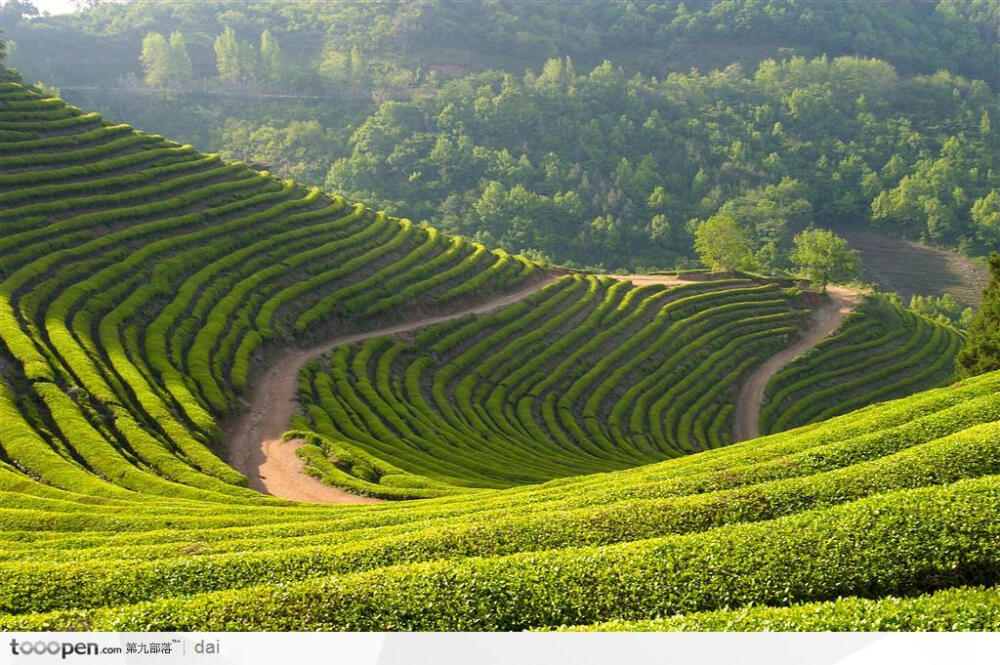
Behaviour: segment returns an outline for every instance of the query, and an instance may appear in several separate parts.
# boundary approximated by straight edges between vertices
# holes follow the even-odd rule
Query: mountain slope
[[[0,629],[304,629],[517,629],[591,624],[757,605],[778,607],[850,596],[877,599],[955,588],[957,597],[978,598],[966,585],[994,585],[1000,575],[996,514],[1000,501],[1000,371],[761,439],[646,464],[699,447],[709,418],[725,422],[726,394],[756,344],[774,346],[811,301],[779,286],[717,281],[662,288],[574,274],[491,316],[456,319],[399,341],[383,337],[359,347],[339,347],[299,377],[311,422],[321,434],[323,417],[394,460],[413,442],[395,488],[427,488],[435,479],[418,471],[432,461],[448,467],[449,497],[358,506],[293,503],[257,493],[213,452],[220,441],[219,418],[241,412],[240,393],[282,349],[329,340],[348,332],[459,310],[551,278],[531,262],[392,218],[87,114],[15,83],[0,87],[0,226]],[[483,410],[491,379],[517,375],[551,384],[528,389],[528,412],[552,406],[568,440],[593,449],[590,458],[521,434],[533,419]],[[398,398],[400,388],[441,393],[433,412]],[[995,615],[962,613],[963,605],[943,603],[971,629],[995,626]],[[376,484],[359,454],[345,475]],[[446,444],[479,467],[436,453],[429,444]],[[919,615],[928,601],[914,601],[911,625],[940,625]],[[426,384],[414,367],[433,366],[435,353],[443,364]],[[676,403],[674,416],[641,420]],[[327,408],[332,396],[352,408]],[[452,389],[476,400],[449,400]]]
[[[773,377],[766,389],[767,406],[761,411],[761,432],[771,433],[822,420],[857,409],[872,403],[948,384],[955,378],[957,356],[964,343],[965,334],[955,329],[930,320],[877,296],[869,299],[846,319],[839,330]]]
[[[394,505],[345,507],[223,505],[144,496],[92,497],[88,506],[76,495],[20,479],[16,502],[5,502],[2,512],[3,629],[194,629],[501,630],[638,619],[752,604],[779,607],[846,596],[878,597],[921,594],[946,587],[995,583],[1000,574],[995,513],[1000,504],[1000,373],[995,373],[878,406],[815,426],[636,469],[562,480],[544,485]],[[997,615],[988,613],[966,628],[979,629],[995,625]],[[0,473],[9,492],[13,473]]]
[[[0,305],[4,323],[4,382],[12,388],[10,401],[42,435],[31,443],[42,451],[24,458],[8,450],[9,457],[31,473],[50,481],[45,461],[54,456],[74,470],[82,468],[136,490],[185,493],[187,485],[229,496],[253,496],[239,487],[246,479],[221,462],[210,449],[220,440],[215,418],[233,410],[257,359],[269,349],[445,307],[468,298],[508,290],[539,277],[532,263],[331,197],[141,132],[106,124],[55,99],[45,99],[17,84],[4,84],[0,101],[0,129],[8,132],[0,162],[0,221],[3,225]]]

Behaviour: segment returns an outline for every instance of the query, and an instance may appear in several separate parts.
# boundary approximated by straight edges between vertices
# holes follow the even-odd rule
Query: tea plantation
[[[15,83],[3,83],[0,94],[0,630],[270,630],[779,629],[784,630],[999,629],[1000,605],[992,588],[1000,573],[1000,372],[947,385],[961,337],[951,329],[869,300],[834,335],[776,376],[762,422],[773,435],[730,445],[735,390],[746,373],[795,339],[819,298],[798,288],[740,277],[643,286],[588,274],[562,272],[345,201],[101,119]],[[461,316],[417,331],[335,348],[306,365],[297,382],[301,410],[288,425],[309,473],[335,486],[394,500],[372,505],[306,505],[259,493],[219,456],[223,420],[242,413],[247,392],[277,352],[395,323],[464,309],[535,285],[534,295],[485,316]],[[828,419],[834,413],[905,394],[909,395]]]
[[[768,403],[761,413],[761,431],[768,433],[823,420],[864,406],[873,402],[907,395],[921,390],[946,384],[955,376],[955,357],[963,342],[963,334],[958,330],[938,324],[882,298],[870,298],[846,319],[842,328],[777,374],[767,386]]]

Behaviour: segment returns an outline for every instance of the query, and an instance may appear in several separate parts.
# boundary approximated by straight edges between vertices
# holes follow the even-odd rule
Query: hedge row
[[[961,333],[951,328],[913,313],[881,298],[875,297],[868,300],[848,317],[836,333],[773,377],[766,389],[767,403],[761,414],[761,429],[765,432],[775,432],[818,421],[882,400],[946,384],[955,376],[952,368],[962,341]]]
[[[961,587],[909,598],[891,597],[876,599],[849,597],[825,602],[800,604],[787,607],[770,607],[762,606],[713,611],[638,621],[611,621],[591,626],[577,627],[572,630],[601,632],[692,631],[708,632],[731,631],[745,632],[754,631],[783,632],[802,631],[825,632],[912,632],[935,631],[958,632],[981,631],[995,632],[1000,630],[1000,589],[979,587]]]
[[[732,402],[737,382],[753,363],[733,360],[735,348],[754,349],[761,358],[786,340],[796,316],[791,295],[772,285],[760,286],[742,280],[706,281],[669,289],[657,286],[634,288],[607,278],[569,276],[524,301],[488,315],[422,332],[415,344],[375,341],[334,351],[325,360],[307,365],[298,395],[310,427],[329,441],[343,441],[390,465],[456,487],[501,487],[633,466],[674,456],[691,449],[695,437],[703,448],[709,444],[705,423],[694,433],[695,414],[708,407],[717,410]],[[643,435],[622,431],[621,419],[647,411],[619,409],[616,399],[634,400],[637,385],[658,410],[671,407],[663,418],[670,426],[652,446]],[[322,471],[320,461],[314,473],[333,482],[341,475]],[[338,452],[328,445],[324,452],[336,458]]]

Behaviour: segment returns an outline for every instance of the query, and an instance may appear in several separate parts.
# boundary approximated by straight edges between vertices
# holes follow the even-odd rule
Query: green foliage
[[[991,49],[996,15],[978,2],[945,2],[933,7],[909,0],[891,7],[863,4],[837,8],[821,2],[798,3],[781,0],[744,6],[718,1],[695,3],[644,2],[633,5],[611,5],[595,0],[577,3],[570,9],[535,0],[510,5],[478,4],[462,7],[444,5],[372,7],[331,4],[293,6],[273,0],[235,9],[223,0],[207,0],[196,7],[180,2],[163,2],[154,7],[103,7],[69,16],[39,17],[31,4],[12,2],[6,27],[12,40],[21,42],[25,57],[43,49],[24,37],[45,30],[73,44],[90,42],[101,61],[117,45],[101,43],[101,38],[119,34],[138,43],[145,31],[183,29],[207,45],[226,25],[254,37],[268,27],[280,37],[308,31],[308,39],[291,40],[286,46],[298,61],[315,61],[324,51],[361,49],[381,69],[406,67],[412,77],[414,69],[447,62],[467,63],[474,68],[519,71],[546,61],[597,64],[608,52],[632,51],[630,65],[647,75],[666,65],[683,72],[698,62],[706,72],[738,60],[749,65],[763,57],[794,53],[817,55],[857,54],[887,60],[904,71],[931,74],[944,68],[970,78],[988,79],[997,69],[997,54]],[[128,71],[121,63],[115,64],[105,75],[112,80]],[[436,46],[447,44],[452,60],[444,60]]]
[[[750,267],[751,255],[748,238],[740,226],[731,218],[721,215],[717,215],[700,224],[695,232],[695,249],[703,263],[716,272],[729,272]]]
[[[192,79],[192,64],[188,53],[184,35],[178,31],[173,31],[170,36],[169,41],[161,34],[157,32],[149,32],[143,40],[140,58],[144,73],[144,80],[151,87],[167,87],[186,83]]]
[[[392,214],[406,214],[511,253],[537,252],[560,263],[618,268],[673,268],[694,265],[692,220],[730,216],[747,232],[758,268],[772,272],[787,269],[792,236],[814,219],[835,225],[863,225],[975,255],[987,255],[1000,241],[996,217],[997,161],[995,70],[993,15],[974,4],[898,2],[892,7],[859,2],[837,11],[823,3],[701,3],[695,8],[672,3],[574,3],[573,10],[542,3],[365,7],[315,4],[291,7],[269,1],[236,11],[222,2],[160,3],[152,7],[111,8],[55,19],[38,18],[12,24],[25,71],[56,84],[102,77],[116,86],[136,68],[119,54],[136,51],[145,33],[182,31],[191,47],[194,81],[157,95],[74,91],[77,96],[143,126],[158,126],[186,140],[382,207]],[[48,43],[95,56],[52,59]],[[217,39],[222,55],[205,48]]]
[[[327,440],[347,444],[386,464],[455,488],[511,486],[575,474],[632,466],[727,443],[730,434],[718,431],[729,425],[735,386],[757,359],[775,351],[794,331],[795,312],[789,295],[772,285],[759,286],[745,279],[694,282],[668,289],[658,286],[638,287],[592,277],[566,277],[524,302],[459,325],[450,322],[424,332],[414,344],[371,342],[336,350],[328,357],[307,366],[299,386],[299,400],[307,409],[311,429]],[[501,266],[503,258],[480,277]],[[477,284],[476,276],[461,286]],[[341,456],[328,445],[327,454]],[[381,497],[377,487],[366,491]],[[736,348],[747,354],[736,358]]]
[[[1000,254],[995,253],[989,258],[990,280],[984,293],[982,304],[969,329],[968,341],[958,358],[959,372],[964,376],[972,376],[1000,368]]]
[[[171,67],[170,59],[171,53],[170,44],[162,34],[155,32],[149,32],[143,40],[140,58],[145,74],[145,82],[152,86],[162,86],[170,81]]]
[[[230,83],[245,83],[254,80],[258,72],[257,55],[251,44],[247,41],[238,39],[232,27],[227,26],[223,32],[215,39],[214,48],[216,55],[216,65],[220,79]]]
[[[116,125],[10,82],[0,84],[0,221],[0,337],[0,626],[3,630],[250,629],[527,629],[682,616],[683,627],[773,624],[784,627],[973,628],[993,626],[991,599],[978,589],[999,582],[1000,371],[760,439],[727,446],[734,396],[746,369],[790,341],[807,300],[798,290],[743,275],[717,281],[691,270],[682,286],[638,285],[588,274],[568,274],[523,301],[482,315],[464,315],[414,334],[336,346],[298,374],[301,410],[288,433],[312,476],[355,492],[401,501],[376,506],[299,504],[250,491],[244,478],[215,455],[221,434],[214,415],[238,408],[238,395],[275,354],[409,319],[447,314],[440,303],[479,303],[542,276],[525,258],[403,220]],[[818,419],[865,399],[906,393],[950,372],[962,336],[955,330],[888,303],[898,327],[857,320],[807,360],[809,375],[842,372],[854,353],[883,358],[868,374],[846,377],[833,407],[823,395],[799,412]],[[655,191],[653,161],[614,160],[616,174]],[[570,60],[549,67],[543,87],[568,86]],[[534,201],[525,189],[497,188],[493,201]],[[767,190],[766,201],[792,201],[794,187]],[[613,218],[598,225],[609,239],[620,229]],[[793,104],[815,121],[808,97]],[[618,74],[609,65],[597,77],[615,83]],[[649,203],[665,206],[666,189]],[[919,597],[945,588],[955,595]]]
[[[171,82],[183,84],[191,80],[193,76],[192,63],[187,48],[185,39],[183,33],[177,31],[171,32],[169,43],[169,70]]]
[[[965,331],[971,326],[975,313],[974,308],[962,308],[958,301],[949,294],[945,293],[941,297],[915,295],[911,297],[908,308],[918,314],[944,324],[952,325]]]
[[[651,631],[802,631],[847,632],[865,631],[876,632],[901,631],[997,631],[1000,627],[1000,595],[996,589],[975,587],[950,589],[912,598],[889,597],[875,600],[851,597],[819,603],[800,604],[782,608],[756,607],[720,610],[641,621],[627,621],[617,620],[575,629],[586,631],[632,632]]]
[[[849,249],[847,241],[828,230],[815,229],[804,231],[794,237],[795,249],[790,258],[800,271],[811,283],[821,286],[824,292],[829,283],[845,283],[857,279],[860,273],[860,260],[856,252]]]
[[[999,564],[992,540],[999,536],[991,511],[998,491],[995,478],[985,477],[948,486],[891,493],[833,508],[810,511],[758,524],[738,524],[700,533],[609,546],[516,554],[510,556],[410,564],[349,575],[145,603],[102,610],[4,617],[1,625],[7,630],[50,630],[76,625],[99,629],[190,630],[207,625],[226,630],[289,630],[292,626],[316,630],[510,630],[672,614],[744,605],[775,605],[827,599],[859,587],[880,595],[927,592],[946,584],[960,586],[987,583]]]
[[[277,83],[281,81],[287,73],[286,64],[277,40],[269,30],[265,30],[261,33],[260,42],[260,69],[261,75],[265,80],[273,83]]]
[[[135,491],[228,501],[256,496],[244,488],[247,479],[222,462],[210,448],[220,436],[210,412],[227,413],[246,383],[263,341],[275,336],[269,322],[289,301],[283,282],[295,281],[294,296],[305,305],[321,297],[327,284],[346,279],[345,292],[357,297],[353,283],[371,284],[372,273],[392,276],[398,282],[429,282],[409,292],[409,305],[432,304],[453,292],[470,294],[515,286],[530,275],[530,270],[509,271],[510,258],[495,254],[479,262],[470,287],[451,280],[463,274],[444,263],[418,265],[402,258],[415,231],[408,222],[375,215],[373,224],[356,224],[366,211],[360,204],[347,215],[343,201],[231,164],[100,119],[12,83],[1,90],[7,122],[34,132],[12,131],[0,163],[4,185],[3,295],[0,301],[5,321],[18,322],[4,329],[4,367],[16,368],[13,381],[41,381],[34,397],[7,407],[41,410],[32,419],[55,423],[54,433],[30,437],[30,425],[13,444],[23,469],[63,487],[64,468],[53,474],[38,465],[39,446],[53,445],[97,474]],[[332,312],[313,307],[312,322],[325,324]],[[370,267],[386,256],[396,269],[379,272]],[[41,330],[48,341],[40,347],[30,341]],[[364,319],[359,313],[337,312],[351,322]],[[383,294],[369,294],[367,303],[376,306]],[[301,280],[300,270],[319,274]],[[383,231],[397,229],[393,241]]]
[[[875,296],[867,299],[848,317],[837,331],[776,374],[766,388],[766,404],[761,413],[760,424],[762,432],[772,433],[815,422],[879,401],[946,384],[954,378],[954,362],[962,342],[962,336],[946,322],[932,321],[903,308],[893,299],[882,296]]]

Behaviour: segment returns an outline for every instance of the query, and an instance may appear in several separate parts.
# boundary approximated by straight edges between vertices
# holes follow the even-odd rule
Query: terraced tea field
[[[735,386],[746,370],[787,343],[804,311],[793,295],[775,285],[760,285],[744,279],[696,282],[668,288],[657,284],[637,288],[627,281],[577,275],[565,278],[520,303],[486,317],[470,317],[422,331],[409,344],[380,337],[352,347],[341,347],[307,367],[299,382],[299,398],[308,415],[296,421],[312,444],[303,451],[318,476],[347,480],[326,458],[351,461],[354,488],[385,496],[437,494],[451,487],[506,487],[554,478],[635,466],[729,443]],[[392,481],[391,489],[361,484],[366,480]],[[419,488],[398,485],[413,482],[412,475],[424,478]]]
[[[952,330],[898,311],[888,318],[875,301],[860,306],[833,337],[777,374],[768,430],[809,422],[807,426],[729,445],[740,385],[763,361],[798,340],[824,299],[795,287],[741,279],[639,284],[588,274],[564,274],[247,168],[88,114],[14,83],[0,84],[0,554],[0,630],[498,630],[619,625],[689,629],[1000,628],[995,582],[1000,574],[1000,372],[820,421],[834,404],[871,402],[948,381],[942,361],[960,341]],[[294,442],[269,447],[308,467],[314,488],[394,499],[369,506],[288,501],[269,494],[258,453],[287,427]]]
[[[767,387],[767,405],[761,412],[762,431],[769,433],[823,420],[873,403],[949,383],[955,375],[955,357],[963,342],[963,334],[954,328],[943,326],[885,300],[870,299],[848,317],[841,329],[773,377]]]
[[[4,629],[435,630],[511,630],[688,615],[679,627],[717,626],[718,614],[697,614],[754,605],[757,611],[732,615],[727,627],[767,627],[753,619],[769,606],[780,615],[813,617],[796,626],[887,628],[897,627],[901,611],[910,625],[997,629],[1000,623],[996,592],[964,588],[995,583],[1000,566],[1000,527],[994,517],[1000,500],[1000,373],[992,373],[952,387],[923,393],[806,428],[629,470],[582,476],[506,490],[482,490],[445,498],[364,506],[268,505],[230,498],[188,500],[131,491],[95,478],[95,487],[66,491],[34,480],[4,464],[0,478],[4,488],[0,625]],[[796,604],[830,601],[839,597],[858,597],[824,614]],[[970,603],[941,604],[926,595],[946,587]],[[910,613],[891,597],[916,598]]]

